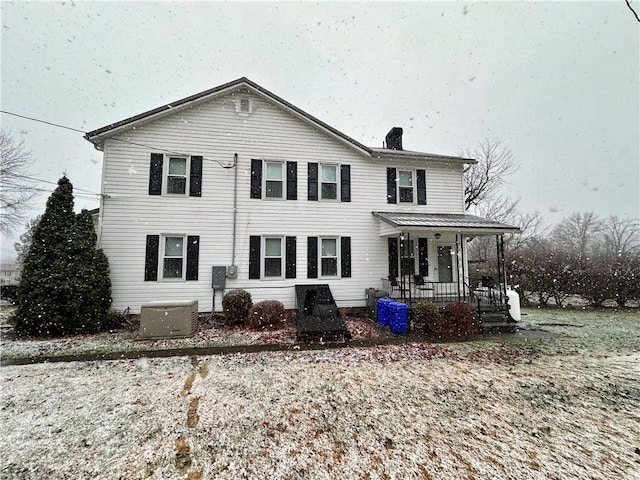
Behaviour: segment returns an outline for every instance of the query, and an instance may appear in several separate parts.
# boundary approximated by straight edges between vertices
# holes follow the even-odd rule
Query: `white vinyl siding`
[[[234,260],[238,270],[237,279],[227,279],[227,289],[242,288],[251,292],[254,303],[277,298],[288,308],[296,308],[294,284],[306,279],[307,245],[302,239],[320,234],[352,237],[352,278],[326,278],[339,306],[364,306],[363,288],[381,288],[380,278],[388,274],[387,239],[379,236],[380,224],[371,211],[426,211],[434,213],[463,213],[462,192],[462,165],[402,159],[377,159],[368,157],[259,96],[246,93],[251,102],[251,114],[242,118],[236,111],[237,97],[228,96],[201,104],[120,134],[117,138],[126,142],[106,139],[104,150],[103,198],[101,202],[100,244],[110,260],[114,309],[123,310],[130,306],[132,313],[137,313],[142,303],[157,300],[198,300],[201,312],[212,307],[211,265],[229,266]],[[200,239],[199,261],[200,273],[198,281],[183,283],[189,288],[179,288],[175,282],[144,282],[145,246],[131,231],[143,234],[162,232],[198,232]],[[132,143],[151,145],[158,151],[195,152],[203,157],[202,196],[149,195],[149,149]],[[271,277],[268,282],[248,279],[249,239],[251,235],[282,239],[281,251],[284,258],[286,236],[297,237],[296,263],[297,279],[285,279],[283,260],[281,277]],[[285,161],[297,161],[298,201],[258,202],[250,199],[251,158],[267,158],[282,161],[282,177],[286,179]],[[311,202],[306,199],[308,163],[331,165],[349,164],[351,168],[351,202]],[[409,204],[387,205],[386,200],[386,168],[391,164],[401,170],[426,169],[428,206]],[[238,156],[237,172],[236,245],[232,245],[234,216],[234,169],[221,167],[233,165],[236,152]],[[337,180],[337,195],[339,199],[340,184]]]

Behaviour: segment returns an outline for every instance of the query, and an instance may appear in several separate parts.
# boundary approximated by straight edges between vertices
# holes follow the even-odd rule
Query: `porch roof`
[[[422,213],[388,212],[377,212],[375,211],[371,213],[387,226],[390,226],[397,231],[426,231],[434,233],[452,232],[473,235],[491,235],[505,233],[521,233],[518,227],[472,215],[466,214],[444,214]]]

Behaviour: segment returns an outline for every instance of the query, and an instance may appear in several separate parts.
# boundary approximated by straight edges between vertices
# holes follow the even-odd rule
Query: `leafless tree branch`
[[[615,255],[620,255],[640,249],[640,222],[634,218],[621,218],[616,215],[611,215],[603,221],[601,230],[602,246],[605,253]]]
[[[464,156],[476,159],[478,163],[469,167],[465,172],[464,189],[465,209],[469,209],[473,205],[477,206],[499,190],[504,185],[507,176],[517,171],[518,166],[510,150],[498,139],[484,139],[475,150],[467,150],[463,152]]]
[[[594,212],[583,212],[585,213],[574,212],[569,217],[562,220],[554,229],[551,236],[554,241],[564,250],[569,253],[578,254],[584,258],[592,252],[597,243],[597,237],[603,229],[603,221]]]
[[[10,235],[25,220],[28,205],[38,191],[30,177],[30,168],[33,162],[30,151],[26,150],[23,140],[17,141],[7,132],[3,130],[0,133],[0,232]]]

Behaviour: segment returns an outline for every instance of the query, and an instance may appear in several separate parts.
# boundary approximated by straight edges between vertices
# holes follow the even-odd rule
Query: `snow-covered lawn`
[[[205,357],[43,364],[0,368],[1,391],[0,398],[0,478],[7,479],[271,479],[397,478],[440,479],[640,479],[640,322],[636,313],[623,313],[611,320],[588,312],[530,312],[529,321],[583,325],[547,328],[571,335],[557,338],[482,341],[459,344],[416,344],[308,352],[278,352]]]

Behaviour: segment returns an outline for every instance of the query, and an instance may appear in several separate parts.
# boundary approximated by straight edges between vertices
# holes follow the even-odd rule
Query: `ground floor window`
[[[195,235],[183,235],[171,234],[161,235],[146,235],[145,270],[144,281],[171,280],[198,280],[200,237]]]
[[[264,251],[264,277],[282,277],[282,262],[283,258],[282,251],[282,238],[265,238]]]
[[[344,278],[351,277],[351,237],[342,236],[344,237],[307,237],[307,278],[330,277],[334,277]]]
[[[249,279],[256,279],[267,278],[271,279],[286,278],[296,278],[296,237],[292,236],[287,236],[253,235],[249,237]]]
[[[162,279],[182,279],[184,274],[184,248],[185,238],[182,236],[169,236],[164,237],[163,248],[163,258]]]
[[[337,238],[321,238],[321,276],[325,277],[328,276],[338,276],[338,243]]]

